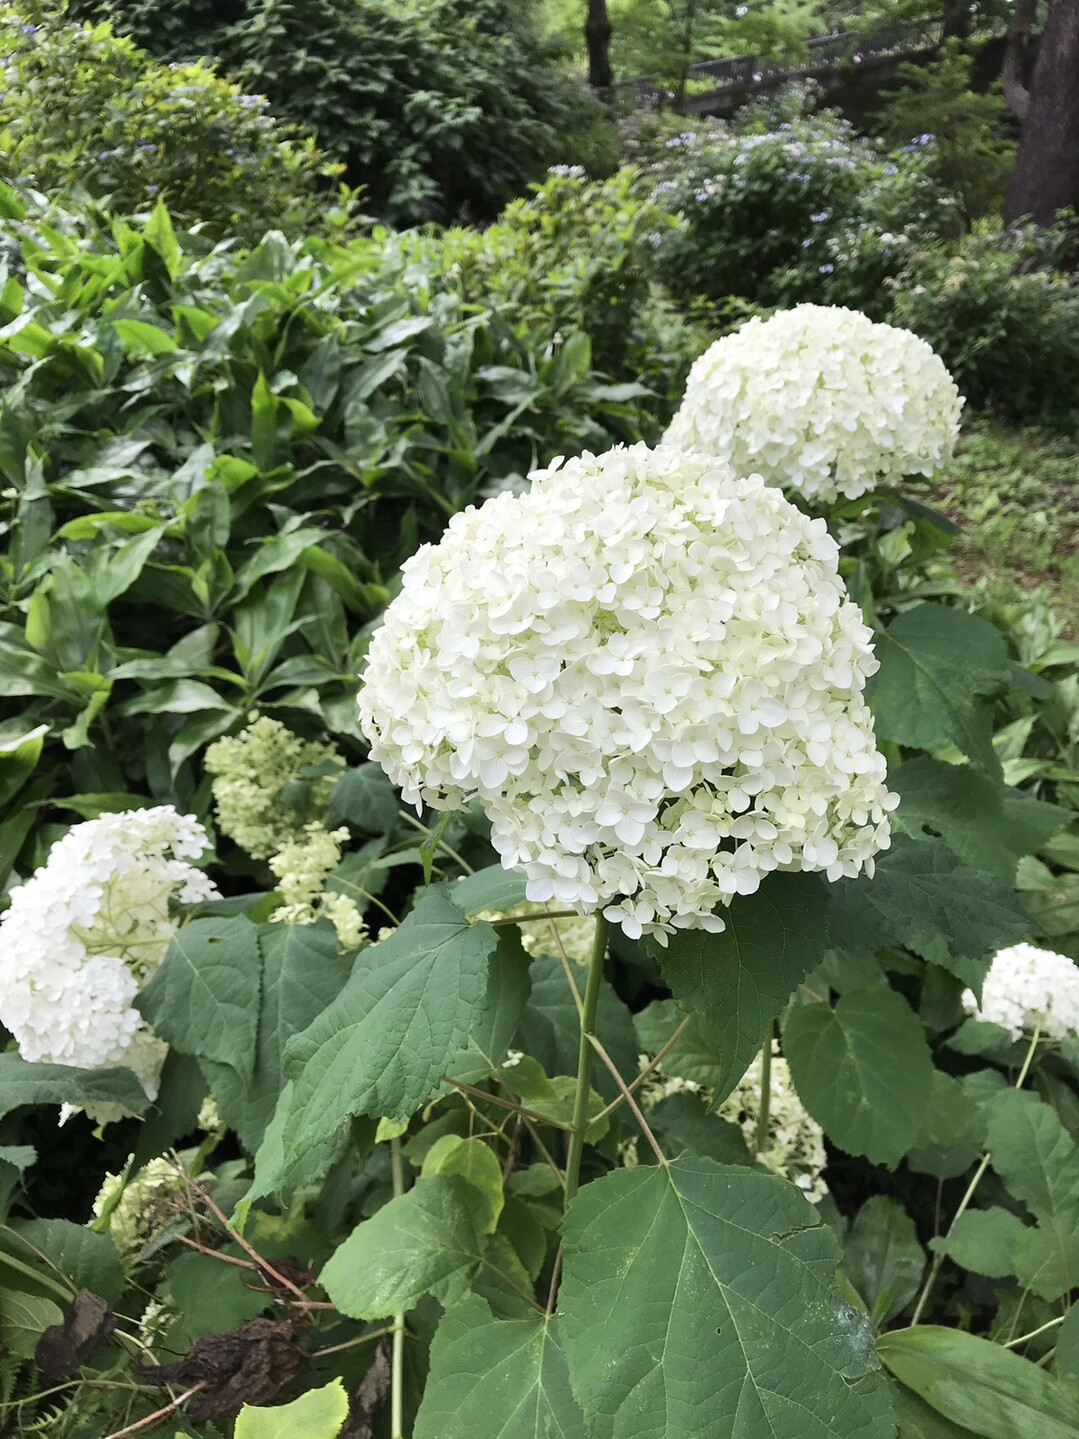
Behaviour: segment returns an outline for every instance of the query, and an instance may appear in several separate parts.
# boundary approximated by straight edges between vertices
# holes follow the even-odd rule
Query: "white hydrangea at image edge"
[[[720,457],[738,473],[759,473],[771,484],[800,492],[808,501],[830,503],[841,496],[851,499],[914,474],[931,476],[953,455],[963,401],[943,362],[926,342],[910,331],[871,321],[862,313],[839,307],[801,305],[765,320],[755,318],[715,343],[692,365],[684,399],[664,438],[665,442]]]
[[[0,919],[0,1021],[12,1032],[22,1058],[89,1069],[119,1065],[132,1068],[150,1099],[156,1096],[166,1045],[155,1037],[133,1005],[134,997],[160,964],[177,927],[169,901],[187,904],[218,897],[215,885],[191,863],[210,846],[200,823],[167,805],[106,815],[77,825],[53,845],[46,862],[28,881],[12,890],[10,907]],[[88,1112],[100,1120],[119,1117],[119,1106],[105,1105]]]
[[[710,457],[635,444],[537,471],[523,496],[504,494],[454,516],[439,544],[422,547],[403,567],[402,588],[372,640],[360,695],[360,719],[372,753],[411,804],[450,811],[478,799],[492,822],[492,840],[505,866],[525,871],[529,899],[604,914],[632,938],[686,928],[723,929],[715,907],[754,890],[774,870],[823,870],[832,880],[872,870],[873,856],[889,844],[888,813],[899,800],[889,793],[862,687],[876,667],[869,631],[838,575],[838,550],[823,520],[811,520],[757,475],[742,479]]]
[[[1006,1029],[1014,1040],[1039,1028],[1044,1037],[1058,1040],[1079,1032],[1079,968],[1071,958],[1024,943],[1002,949],[995,956],[983,985],[980,1004],[972,990],[965,990],[961,1000],[967,1013],[982,1021],[994,1023]]]

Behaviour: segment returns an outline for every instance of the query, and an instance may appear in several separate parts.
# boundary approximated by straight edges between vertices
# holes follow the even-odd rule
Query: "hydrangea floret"
[[[1058,1040],[1079,1032],[1079,966],[1069,957],[1025,943],[1019,943],[999,951],[995,956],[983,985],[981,1001],[968,988],[962,997],[966,1012],[980,1020],[1002,1026],[1015,1041],[1039,1028],[1044,1037]]]
[[[770,484],[793,489],[815,504],[853,498],[916,473],[931,477],[950,457],[956,443],[962,399],[942,360],[924,340],[907,330],[871,321],[859,312],[839,307],[801,305],[763,320],[758,317],[713,344],[691,369],[683,402],[665,436],[665,442],[724,458],[738,474],[759,473]]]
[[[715,907],[754,890],[774,870],[823,870],[832,880],[871,870],[874,855],[889,843],[890,796],[862,686],[877,665],[860,612],[847,598],[838,573],[838,550],[823,521],[810,519],[758,477],[738,478],[712,457],[636,444],[538,471],[526,495],[503,494],[454,516],[441,542],[423,547],[404,567],[402,588],[373,639],[360,696],[360,719],[373,753],[410,803],[445,811],[478,800],[492,822],[492,841],[506,867],[524,870],[529,900],[603,914],[632,938],[684,928],[724,929]]]
[[[108,1214],[108,1230],[122,1259],[129,1261],[137,1258],[146,1246],[177,1214],[185,1212],[184,1192],[185,1176],[169,1158],[155,1158],[129,1177],[123,1173],[106,1175],[92,1208],[93,1216],[98,1219]]]
[[[350,838],[347,826],[331,831],[320,822],[314,820],[305,826],[301,838],[287,843],[268,863],[276,878],[283,903],[269,916],[272,922],[311,924],[321,917],[328,917],[334,925],[340,944],[346,948],[355,948],[366,933],[363,918],[353,900],[343,893],[325,890],[326,879],[340,862],[343,844]]]
[[[761,1111],[763,1054],[759,1053],[734,1090],[718,1108],[719,1116],[739,1125],[750,1150],[766,1168],[797,1185],[811,1202],[818,1203],[828,1191],[821,1174],[827,1163],[823,1129],[805,1110],[794,1087],[788,1063],[778,1052],[778,1044],[773,1040],[769,1079],[770,1096],[765,1144],[760,1148],[758,1131]]]
[[[11,905],[0,920],[0,1021],[13,1033],[23,1059],[90,1068],[124,1065],[133,1069],[150,1099],[155,1097],[166,1045],[155,1037],[132,1004],[138,991],[158,968],[179,925],[171,907],[219,897],[213,882],[191,863],[209,847],[206,834],[199,822],[168,805],[101,816],[77,825],[51,847],[46,864],[11,893]],[[114,1117],[114,1105],[93,1111],[97,1118]]]
[[[238,735],[222,738],[206,749],[205,770],[213,777],[212,788],[219,828],[255,859],[268,859],[303,836],[304,819],[280,800],[281,791],[306,768],[328,762],[343,767],[344,761],[333,744],[305,740],[271,717],[253,714],[247,726]],[[335,778],[326,776],[312,781],[311,809],[326,809]]]

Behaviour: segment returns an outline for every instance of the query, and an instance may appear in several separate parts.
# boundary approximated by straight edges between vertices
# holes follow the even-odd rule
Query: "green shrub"
[[[172,60],[206,53],[249,89],[268,95],[276,111],[317,132],[320,145],[346,165],[348,182],[362,186],[372,210],[389,223],[489,218],[550,163],[565,157],[565,133],[589,127],[599,110],[557,65],[557,47],[543,37],[529,9],[513,0],[410,0],[237,0],[222,9],[191,0],[172,6],[165,26],[157,0],[82,0],[81,10],[107,14],[141,43]]]
[[[918,332],[939,352],[968,400],[976,406],[989,405],[1016,419],[1070,426],[1079,410],[1079,295],[1074,279],[1056,266],[1074,240],[1070,227],[1060,226],[1054,231],[1023,230],[1015,232],[982,229],[968,236],[954,253],[941,246],[917,253],[897,282],[892,303],[895,322]]]
[[[595,364],[618,379],[648,385],[657,395],[656,419],[666,419],[680,398],[689,366],[707,339],[673,309],[660,292],[652,274],[654,246],[673,221],[650,200],[636,173],[626,168],[604,182],[590,182],[578,167],[558,166],[528,199],[514,200],[494,224],[483,229],[459,228],[410,238],[409,245],[440,268],[468,301],[527,317],[530,322],[562,331],[579,325],[590,337]]]
[[[45,795],[134,793],[194,798],[193,755],[259,705],[356,741],[355,688],[366,623],[379,613],[400,563],[462,506],[522,479],[537,462],[638,437],[636,392],[612,387],[592,369],[588,337],[470,305],[392,238],[292,244],[275,232],[244,257],[174,233],[163,206],[143,226],[60,215],[34,216],[4,188],[0,202],[22,255],[0,275],[0,484],[8,548],[0,563],[0,728],[48,726]],[[0,882],[36,823],[31,809],[24,824],[0,832]]]
[[[4,70],[4,89],[0,99],[0,163],[8,179],[20,178],[48,191],[78,186],[123,213],[150,209],[162,198],[182,225],[202,222],[211,233],[256,238],[272,227],[284,227],[296,234],[315,224],[323,200],[317,194],[336,171],[324,165],[310,138],[272,118],[262,97],[244,94],[203,64],[169,66],[155,62],[128,39],[114,35],[107,24],[78,26],[52,17],[33,25],[19,6],[0,7],[0,61]]]
[[[656,164],[655,198],[680,218],[681,225],[664,237],[657,254],[660,275],[676,297],[720,300],[733,296],[764,305],[786,305],[806,301],[853,305],[880,314],[883,279],[902,270],[911,240],[947,231],[953,206],[928,175],[921,155],[882,156],[835,114],[824,112],[816,116],[787,116],[767,130],[744,133],[716,125],[697,131],[689,129],[666,140],[666,159]]]

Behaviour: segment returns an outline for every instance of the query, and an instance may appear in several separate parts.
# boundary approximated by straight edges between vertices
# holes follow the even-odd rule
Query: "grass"
[[[1079,437],[1031,429],[1010,428],[998,420],[974,415],[966,422],[954,461],[937,476],[938,506],[964,530],[951,553],[962,580],[984,589],[991,598],[1006,602],[1022,594],[1044,588],[1069,637],[1079,639]]]

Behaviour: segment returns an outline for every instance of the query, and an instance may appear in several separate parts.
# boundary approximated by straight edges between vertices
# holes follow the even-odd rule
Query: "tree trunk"
[[[947,0],[942,23],[942,39],[946,40],[950,38],[968,39],[972,30],[972,16],[969,0]]]
[[[1058,212],[1067,207],[1079,208],[1079,0],[1049,0],[1047,17],[1038,52],[1015,166],[1009,186],[1004,214],[1008,224],[1029,217],[1042,226],[1050,225]]]
[[[589,76],[589,86],[602,93],[609,90],[613,82],[609,51],[612,29],[608,13],[606,0],[587,0],[587,17],[584,30],[588,54]]]

